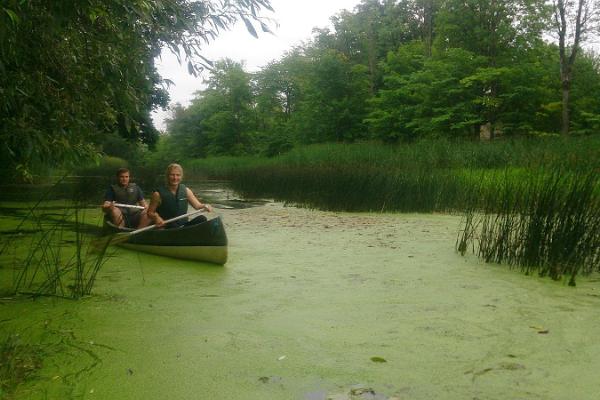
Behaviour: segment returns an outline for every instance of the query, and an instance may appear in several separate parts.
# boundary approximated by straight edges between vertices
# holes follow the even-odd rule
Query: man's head
[[[179,164],[173,163],[168,166],[166,172],[166,176],[167,184],[171,186],[175,186],[178,185],[183,177],[183,170],[181,166]]]
[[[118,182],[121,187],[125,187],[128,186],[130,179],[130,173],[129,169],[125,168],[119,168],[117,171],[116,175],[118,179]]]

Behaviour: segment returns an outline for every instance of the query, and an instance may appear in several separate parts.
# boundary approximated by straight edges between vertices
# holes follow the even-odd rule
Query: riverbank
[[[45,344],[44,362],[37,378],[18,388],[15,399],[60,398],[107,399],[360,399],[509,399],[591,399],[600,389],[595,372],[600,368],[600,350],[595,339],[600,333],[597,311],[600,304],[599,276],[581,277],[576,288],[508,270],[506,266],[487,265],[473,257],[463,258],[453,250],[461,218],[449,215],[337,213],[313,211],[268,203],[260,207],[221,210],[230,239],[230,261],[223,267],[174,260],[118,250],[101,271],[92,297],[77,302],[47,298],[30,301],[3,299],[0,306],[3,333],[19,334],[25,340]]]

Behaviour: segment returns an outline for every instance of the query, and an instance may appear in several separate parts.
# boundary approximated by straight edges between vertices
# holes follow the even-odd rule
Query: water
[[[447,215],[330,213],[295,208],[268,201],[246,202],[220,186],[199,188],[189,184],[206,201],[227,206],[216,210],[223,216],[230,241],[230,259],[224,267],[158,257],[119,249],[102,270],[92,296],[77,302],[51,298],[32,300],[5,297],[0,302],[0,328],[3,334],[18,334],[28,343],[43,345],[43,366],[34,378],[18,388],[15,399],[336,399],[593,399],[600,390],[597,372],[600,366],[600,349],[596,339],[600,333],[598,276],[580,279],[576,288],[459,256],[453,249],[461,218]],[[5,281],[11,273],[3,266],[0,275]]]

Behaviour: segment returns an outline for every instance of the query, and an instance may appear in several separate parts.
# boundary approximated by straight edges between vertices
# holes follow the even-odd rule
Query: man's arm
[[[165,224],[163,220],[156,210],[160,204],[161,200],[159,192],[153,192],[147,212],[148,217],[159,227]]]
[[[109,185],[109,187],[105,193],[104,200],[102,207],[103,211],[108,211],[114,208],[114,203],[115,197],[113,189]]]
[[[212,207],[208,204],[204,204],[200,202],[191,190],[192,189],[186,188],[186,196],[188,201],[193,208],[197,210],[202,209],[204,209],[210,212],[212,212]]]
[[[137,199],[137,204],[145,208],[146,210],[148,207],[148,205],[146,201],[145,200],[144,195],[142,190],[138,185],[137,187],[137,192],[138,190]]]

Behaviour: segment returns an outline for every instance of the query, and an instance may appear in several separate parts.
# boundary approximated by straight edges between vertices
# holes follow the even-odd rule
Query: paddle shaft
[[[120,203],[114,203],[114,207],[115,206],[123,208],[130,208],[134,209],[143,210],[144,208],[143,206],[126,204]]]
[[[200,210],[197,210],[180,216],[165,220],[164,221],[163,225],[164,225],[195,215],[201,213],[205,211],[204,209]],[[135,230],[130,232],[124,233],[124,235],[130,236],[156,228],[158,226],[155,224],[153,224],[146,227]]]

